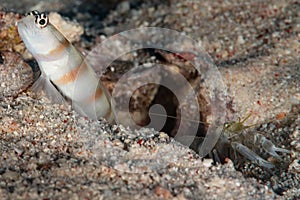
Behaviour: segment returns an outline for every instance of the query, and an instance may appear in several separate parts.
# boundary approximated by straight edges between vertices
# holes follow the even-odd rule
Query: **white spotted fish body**
[[[47,93],[51,95],[59,95],[56,89],[57,87],[63,95],[72,100],[72,104],[75,110],[89,118],[96,119],[103,117],[112,122],[114,117],[104,88],[94,71],[86,62],[83,56],[58,30],[50,23],[48,18],[44,13],[40,13],[37,11],[33,11],[18,22],[18,31],[27,48],[32,54],[37,61],[41,70],[41,75],[35,84],[36,87],[43,85]]]

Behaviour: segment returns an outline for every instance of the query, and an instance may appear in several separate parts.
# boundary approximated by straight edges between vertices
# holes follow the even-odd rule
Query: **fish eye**
[[[46,14],[42,13],[37,15],[36,16],[35,22],[39,28],[43,28],[47,26],[49,22],[48,16]]]
[[[44,19],[40,19],[39,22],[39,23],[41,26],[45,25],[46,21]]]

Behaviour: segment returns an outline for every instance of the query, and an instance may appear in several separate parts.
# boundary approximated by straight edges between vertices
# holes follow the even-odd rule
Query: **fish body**
[[[41,71],[41,76],[34,85],[38,88],[42,85],[45,85],[44,89],[48,94],[56,96],[60,93],[72,101],[73,108],[83,115],[93,119],[99,119],[101,116],[105,118],[110,122],[114,121],[114,117],[105,88],[100,81],[93,69],[88,64],[81,53],[50,23],[46,14],[36,11],[32,11],[18,22],[18,32],[27,48],[37,61]]]

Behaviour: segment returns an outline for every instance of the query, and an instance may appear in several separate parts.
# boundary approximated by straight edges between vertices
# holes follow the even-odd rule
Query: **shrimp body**
[[[251,127],[254,125],[248,126],[244,125],[244,122],[251,116],[249,115],[243,119],[239,118],[238,121],[234,121],[226,122],[223,126],[223,128],[220,127],[219,131],[220,131],[219,137],[217,142],[209,154],[209,156],[213,158],[215,162],[222,163],[225,159],[227,157],[231,158],[234,161],[240,158],[244,158],[249,160],[253,163],[259,166],[264,168],[271,169],[276,167],[275,163],[269,161],[260,156],[267,154],[274,158],[278,162],[284,162],[283,158],[277,152],[289,154],[291,152],[286,149],[277,147],[269,140],[264,136],[257,132],[249,134],[244,130]],[[187,135],[177,138],[177,141],[185,145],[190,144],[192,140],[193,142],[190,147],[198,153],[204,144],[204,137],[192,136]]]
[[[225,124],[221,135],[219,143],[219,147],[225,144],[230,145],[234,152],[239,154],[245,158],[260,166],[270,169],[275,168],[274,164],[262,158],[259,154],[255,153],[254,149],[260,149],[261,151],[266,153],[273,157],[278,161],[282,161],[281,156],[276,152],[286,153],[290,153],[289,150],[277,147],[269,140],[266,137],[259,133],[251,134],[247,134],[243,131],[250,127],[243,124],[250,116],[249,114],[245,119],[240,119],[237,121],[233,121]]]
[[[102,116],[112,123],[114,117],[104,87],[95,73],[85,60],[83,56],[49,21],[48,17],[44,13],[40,13],[37,11],[33,11],[18,22],[18,31],[27,48],[34,57],[38,63],[41,71],[41,76],[35,84],[36,85],[46,84],[40,82],[42,81],[46,82],[47,87],[45,87],[48,93],[57,89],[66,97],[70,99],[75,110],[81,114],[93,119],[98,119]]]

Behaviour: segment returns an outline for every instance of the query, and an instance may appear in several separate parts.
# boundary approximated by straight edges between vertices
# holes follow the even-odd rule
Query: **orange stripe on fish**
[[[66,38],[62,38],[61,42],[59,42],[57,46],[53,47],[53,49],[47,52],[43,53],[39,53],[35,56],[45,61],[51,61],[56,60],[64,56],[64,53],[69,46],[71,46],[71,44]]]
[[[99,85],[95,93],[96,94],[94,94],[90,97],[89,97],[87,102],[90,103],[92,103],[98,100],[102,97],[103,94],[104,96],[103,91],[102,89]]]
[[[84,73],[87,69],[87,66],[84,61],[83,63],[72,70],[63,75],[62,77],[57,80],[53,80],[53,82],[57,85],[61,85],[68,84],[68,83],[76,81],[77,78]]]
[[[84,60],[84,58],[80,52],[49,22],[47,15],[40,13],[37,11],[33,11],[18,22],[18,31],[25,45],[37,61],[41,70],[41,79],[37,80],[45,80],[46,84],[42,83],[39,85],[47,85],[43,88],[52,95],[55,96],[62,94],[73,102],[73,108],[80,113],[90,118],[97,119],[104,117],[112,123],[114,116],[110,103],[104,87],[100,87],[101,82],[94,71]]]
[[[57,56],[61,55],[64,50],[71,44],[66,38],[63,38],[63,39],[59,45],[54,49],[49,52],[48,54],[44,55],[45,56],[57,57]]]

